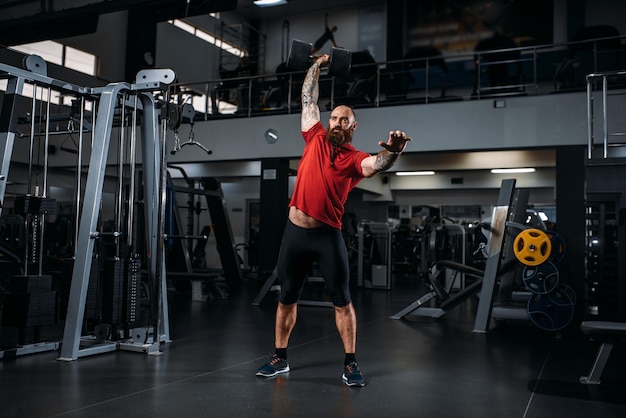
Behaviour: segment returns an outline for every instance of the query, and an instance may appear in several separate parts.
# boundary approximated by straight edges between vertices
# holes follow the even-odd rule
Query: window
[[[222,49],[238,57],[243,57],[248,53],[232,44],[221,39],[215,35],[207,32],[188,23],[181,20],[176,19],[168,21],[168,23],[197,37]]]
[[[87,74],[91,75],[95,75],[96,61],[96,57],[93,55],[68,46],[65,46],[65,59],[64,66],[71,69]]]
[[[96,68],[96,59],[95,55],[70,47],[54,41],[42,41],[33,43],[20,45],[11,47],[11,49],[27,54],[32,54],[41,56],[45,61],[51,63],[66,67],[89,75],[95,76]]]

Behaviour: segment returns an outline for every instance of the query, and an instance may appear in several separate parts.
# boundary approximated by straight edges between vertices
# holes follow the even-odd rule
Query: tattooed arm
[[[362,173],[366,177],[371,177],[380,172],[387,170],[393,166],[401,153],[405,149],[406,143],[411,140],[404,132],[398,131],[390,131],[388,140],[387,142],[379,141],[379,145],[385,148],[377,154],[364,159],[361,164]]]
[[[304,132],[308,131],[313,125],[320,121],[320,110],[318,106],[319,88],[319,82],[320,70],[322,66],[328,64],[329,56],[327,55],[322,55],[316,59],[309,69],[306,75],[302,86],[301,99],[302,104],[301,123],[301,130]]]

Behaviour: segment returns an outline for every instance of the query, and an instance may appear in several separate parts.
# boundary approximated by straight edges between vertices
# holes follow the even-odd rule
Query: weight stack
[[[57,205],[55,199],[27,195],[25,196],[16,196],[14,204],[14,213],[23,215],[27,214],[40,215],[46,214],[49,215],[55,215],[57,212]]]
[[[16,276],[11,279],[9,283],[8,289],[4,296],[2,321],[2,325],[10,327],[17,327],[22,328],[55,324],[58,319],[58,301],[57,292],[52,290],[52,276],[46,275],[42,276]]]
[[[103,264],[100,257],[98,255],[92,259],[92,264],[90,272],[90,276],[85,306],[85,319],[89,322],[94,322],[98,323],[101,316],[102,298],[102,288],[101,281],[103,269]]]
[[[139,318],[140,300],[140,295],[139,291],[141,282],[141,259],[137,257],[132,257],[127,260],[127,282],[125,287],[126,291],[125,298],[124,296],[126,310],[124,316],[129,324],[136,322]]]
[[[103,298],[102,307],[102,319],[104,323],[115,324],[119,324],[124,323],[124,282],[126,270],[124,260],[116,257],[114,258],[109,258],[105,261],[103,281],[103,290],[102,294]]]
[[[47,271],[51,273],[53,282],[53,288],[59,292],[59,319],[65,319],[67,315],[72,275],[74,266],[74,258],[63,259],[61,258],[49,262],[50,267]]]

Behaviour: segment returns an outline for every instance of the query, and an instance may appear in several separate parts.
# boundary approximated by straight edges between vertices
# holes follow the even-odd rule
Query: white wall
[[[355,147],[371,153],[379,152],[378,141],[385,138],[390,129],[400,129],[408,133],[414,140],[408,145],[407,152],[419,152],[465,150],[517,149],[532,147],[550,147],[562,145],[586,145],[587,119],[586,95],[582,93],[564,93],[551,95],[508,98],[506,108],[494,108],[491,100],[470,101],[360,109],[356,115],[359,123],[354,140]],[[231,120],[215,120],[196,123],[194,128],[196,140],[212,148],[213,154],[208,157],[191,149],[182,151],[171,157],[171,161],[219,161],[281,157],[296,158],[301,154],[303,146],[300,133],[299,114],[269,116],[256,118]],[[270,128],[278,129],[279,139],[275,144],[266,144],[263,133]],[[621,97],[620,103],[613,104],[615,110],[624,109],[626,98]],[[322,112],[322,121],[327,121],[330,112]],[[619,123],[624,123],[623,119],[613,119]]]
[[[167,23],[159,23],[157,27],[157,43],[155,64],[156,68],[166,68],[173,69],[179,82],[186,83],[204,82],[219,79],[219,48],[198,38]]]

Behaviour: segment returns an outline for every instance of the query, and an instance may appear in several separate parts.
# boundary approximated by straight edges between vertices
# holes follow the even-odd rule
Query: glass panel
[[[11,47],[13,49],[27,54],[40,55],[45,61],[59,65],[63,65],[63,45],[53,41],[44,41],[33,43],[20,45]]]
[[[81,51],[71,47],[66,47],[65,66],[68,68],[84,73],[91,75],[95,75],[95,65],[96,59],[94,55]]]

